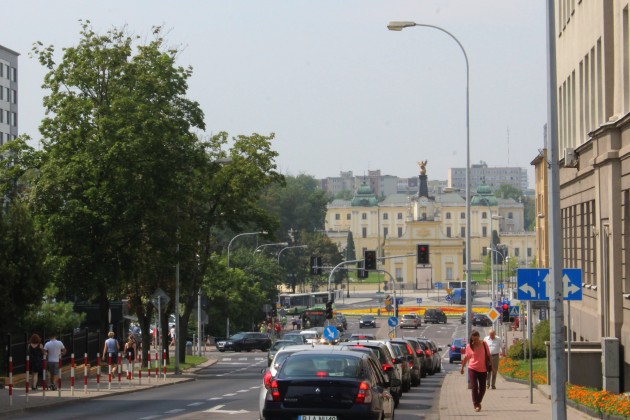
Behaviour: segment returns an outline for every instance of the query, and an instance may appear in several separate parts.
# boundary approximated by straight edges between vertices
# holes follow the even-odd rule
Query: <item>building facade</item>
[[[529,189],[527,172],[525,168],[513,167],[490,167],[483,161],[478,164],[472,164],[470,170],[470,185],[471,191],[476,190],[480,185],[484,184],[489,186],[494,193],[501,185],[510,185],[523,191]],[[466,183],[466,168],[449,168],[447,181],[448,187],[465,191]]]
[[[18,59],[19,53],[18,53],[0,45],[0,145],[16,138],[18,134]]]
[[[563,266],[567,268],[581,268],[583,273],[583,300],[571,304],[571,340],[599,342],[604,337],[617,337],[620,341],[621,391],[630,391],[630,315],[630,23],[630,0],[585,0],[556,2],[556,52],[557,78],[560,203]],[[537,171],[537,208],[540,216],[539,233],[546,236],[546,188],[542,185],[546,170],[544,154],[533,161]],[[547,252],[539,238],[537,254],[546,258]],[[569,315],[565,309],[565,326]]]

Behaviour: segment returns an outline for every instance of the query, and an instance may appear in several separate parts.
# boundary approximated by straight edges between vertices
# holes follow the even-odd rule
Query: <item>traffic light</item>
[[[331,303],[330,301],[326,303],[325,315],[326,319],[331,319],[333,318],[333,314],[332,301]]]
[[[316,270],[316,274],[318,275],[322,275],[322,259],[319,255],[317,258],[316,256],[316,266],[317,266]]]
[[[364,253],[365,269],[368,270],[376,270],[376,251],[365,250]]]
[[[310,274],[313,275],[322,275],[321,261],[321,257],[317,256],[311,256],[310,259]]]
[[[429,245],[427,244],[420,244],[418,245],[417,246],[417,263],[420,264],[425,264],[423,265],[429,264]]]
[[[357,272],[357,277],[361,279],[368,278],[368,273],[365,269],[364,271],[364,261],[361,261],[357,263],[358,273]]]
[[[509,305],[507,304],[503,304],[502,307],[502,320],[504,323],[508,323],[510,322]]]

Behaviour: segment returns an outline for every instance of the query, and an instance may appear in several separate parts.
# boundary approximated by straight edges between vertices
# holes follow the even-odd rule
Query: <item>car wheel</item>
[[[418,329],[418,325],[417,326],[416,324],[415,329]]]
[[[399,397],[398,393],[392,393],[392,396],[394,400],[394,407],[397,408],[398,408],[400,401],[400,395]]]
[[[450,365],[451,364],[453,364],[453,360],[451,357],[449,360]]]
[[[219,352],[225,352],[225,349],[219,349]]]

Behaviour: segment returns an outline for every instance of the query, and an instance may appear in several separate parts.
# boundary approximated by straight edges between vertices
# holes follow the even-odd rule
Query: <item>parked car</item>
[[[363,315],[360,317],[359,324],[359,328],[369,327],[376,328],[376,326],[375,317],[371,315]]]
[[[425,324],[430,323],[434,324],[437,323],[442,323],[446,324],[447,322],[447,318],[445,313],[440,309],[435,309],[431,308],[433,309],[427,309],[425,312],[424,316],[424,320]]]
[[[375,334],[369,333],[354,333],[352,334],[351,335],[350,340],[374,340],[376,339]]]
[[[240,332],[230,337],[216,342],[216,346],[219,351],[223,352],[227,350],[231,350],[239,352],[244,350],[249,351],[256,349],[267,352],[271,346],[271,339],[265,334],[258,332]]]
[[[465,352],[465,348],[467,344],[467,340],[464,338],[454,338],[452,343],[449,349],[449,363],[454,363],[454,361],[461,361],[461,357],[463,352]]]
[[[291,340],[277,340],[275,343],[274,342],[268,351],[267,361],[268,359],[268,366],[270,366],[275,355],[279,350],[285,347],[298,345],[299,344],[295,341]]]
[[[319,344],[320,342],[320,334],[315,330],[302,330],[300,333],[304,338],[307,344]]]
[[[466,322],[467,316],[467,312],[465,312],[467,311],[463,312],[461,316],[460,321],[461,324],[465,324]]]
[[[433,340],[426,338],[422,337],[418,339],[421,344],[425,346],[425,356],[431,359],[430,368],[427,372],[429,375],[433,375],[436,373],[441,372],[441,357],[440,352],[443,350],[437,346]]]
[[[336,325],[337,329],[341,332],[347,330],[347,320],[344,314],[338,313],[336,316]]]
[[[351,341],[342,344],[340,348],[356,351],[362,350],[369,350],[373,352],[379,361],[385,374],[389,377],[390,381],[395,378],[400,380],[402,375],[402,369],[400,366],[401,361],[397,361],[395,363],[388,348],[384,343],[377,341]],[[391,386],[390,389],[395,401],[395,407],[398,406],[402,393],[401,385],[397,386]]]
[[[290,340],[295,342],[298,344],[307,344],[304,336],[300,334],[300,331],[292,331],[284,334],[282,338],[284,340]]]
[[[472,325],[475,326],[490,326],[492,325],[492,321],[486,314],[474,313],[472,319]]]
[[[391,385],[397,386],[401,382],[397,379],[391,380],[383,374],[378,362],[374,357],[368,354],[352,351],[341,351],[330,347],[328,351],[303,351],[292,354],[281,365],[275,377],[271,379],[262,407],[262,419],[275,418],[296,418],[301,417],[320,418],[367,419],[392,419],[394,415],[394,400],[390,390]]]
[[[385,344],[389,350],[392,357],[393,363],[398,363],[401,369],[401,377],[402,385],[401,390],[403,393],[409,391],[411,387],[411,369],[408,358],[406,357],[407,353],[401,348],[402,344],[398,344],[387,340]]]
[[[402,338],[406,339],[410,344],[414,350],[418,359],[420,366],[420,373],[421,378],[425,378],[430,367],[429,363],[433,363],[425,355],[424,348],[420,344],[417,337],[409,337],[403,336]]]
[[[401,319],[399,326],[401,329],[406,328],[413,328],[417,329],[421,324],[421,320],[419,316],[417,314],[413,313],[408,313],[410,314],[404,314]]]
[[[405,347],[401,347],[402,351],[407,350],[406,356],[409,364],[410,370],[410,385],[415,387],[421,385],[421,365],[414,349],[408,339],[400,338],[395,338],[391,340],[394,343],[401,344]]]

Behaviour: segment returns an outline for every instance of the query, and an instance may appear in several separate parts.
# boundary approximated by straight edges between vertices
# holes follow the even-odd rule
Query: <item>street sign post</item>
[[[326,327],[325,326],[323,333],[324,338],[329,341],[333,341],[339,338],[339,330],[334,326],[330,325]]]
[[[419,297],[417,298],[416,299],[416,303],[420,304],[422,303],[422,299],[423,298]]]
[[[517,298],[524,301],[533,300],[538,301],[543,300],[549,300],[550,279],[549,274],[550,270],[546,268],[538,269],[517,269]],[[582,300],[582,270],[574,268],[566,268],[562,270],[563,290],[563,296],[564,300]]]

